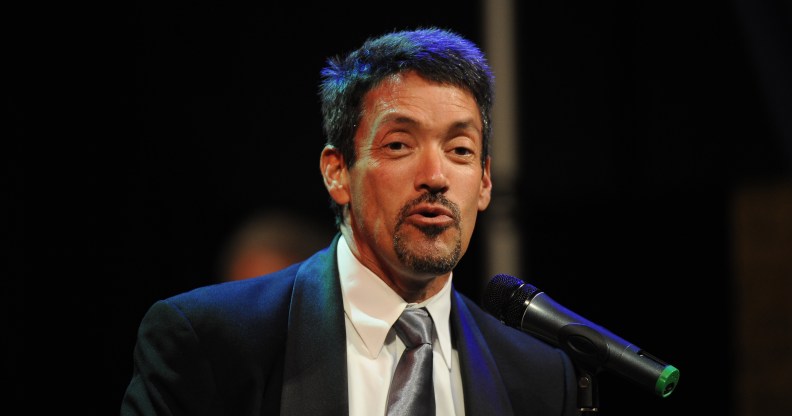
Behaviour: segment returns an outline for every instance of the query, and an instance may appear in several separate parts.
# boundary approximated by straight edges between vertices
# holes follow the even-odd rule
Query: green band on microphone
[[[664,398],[669,396],[675,388],[679,379],[679,370],[671,365],[667,365],[661,373],[656,383],[655,390],[656,393]]]

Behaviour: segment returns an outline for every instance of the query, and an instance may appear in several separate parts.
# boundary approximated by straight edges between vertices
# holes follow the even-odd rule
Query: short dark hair
[[[469,91],[476,100],[483,124],[482,139],[483,150],[481,160],[483,166],[490,151],[491,125],[491,113],[494,91],[494,77],[482,52],[474,43],[449,30],[432,27],[413,30],[396,31],[374,38],[370,38],[358,49],[343,57],[333,57],[328,59],[326,67],[321,71],[320,98],[326,144],[338,149],[349,168],[355,163],[354,134],[362,115],[362,97],[389,76],[407,71],[414,71],[428,80],[443,84],[449,84]],[[337,225],[343,220],[341,208],[331,198],[331,206],[335,212]]]

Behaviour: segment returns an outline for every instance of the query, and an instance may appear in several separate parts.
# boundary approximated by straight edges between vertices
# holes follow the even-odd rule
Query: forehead
[[[370,123],[372,118],[380,119],[392,113],[411,112],[419,113],[434,119],[461,117],[473,118],[470,122],[481,127],[481,115],[474,96],[467,89],[450,84],[436,82],[427,79],[413,71],[388,76],[364,95],[362,103],[362,119],[368,119]]]

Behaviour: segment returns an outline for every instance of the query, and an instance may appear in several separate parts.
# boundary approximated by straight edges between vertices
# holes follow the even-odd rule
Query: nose
[[[416,189],[429,191],[431,193],[443,193],[447,191],[449,184],[445,171],[447,162],[445,159],[442,149],[428,149],[422,151],[418,161],[418,166],[415,178],[415,185]]]

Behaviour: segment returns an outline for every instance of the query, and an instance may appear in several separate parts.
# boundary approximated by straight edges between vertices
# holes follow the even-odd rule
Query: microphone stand
[[[578,364],[575,364],[578,380],[578,391],[577,402],[579,411],[581,416],[598,415],[599,413],[599,407],[598,386],[595,372],[589,371],[585,367]]]

